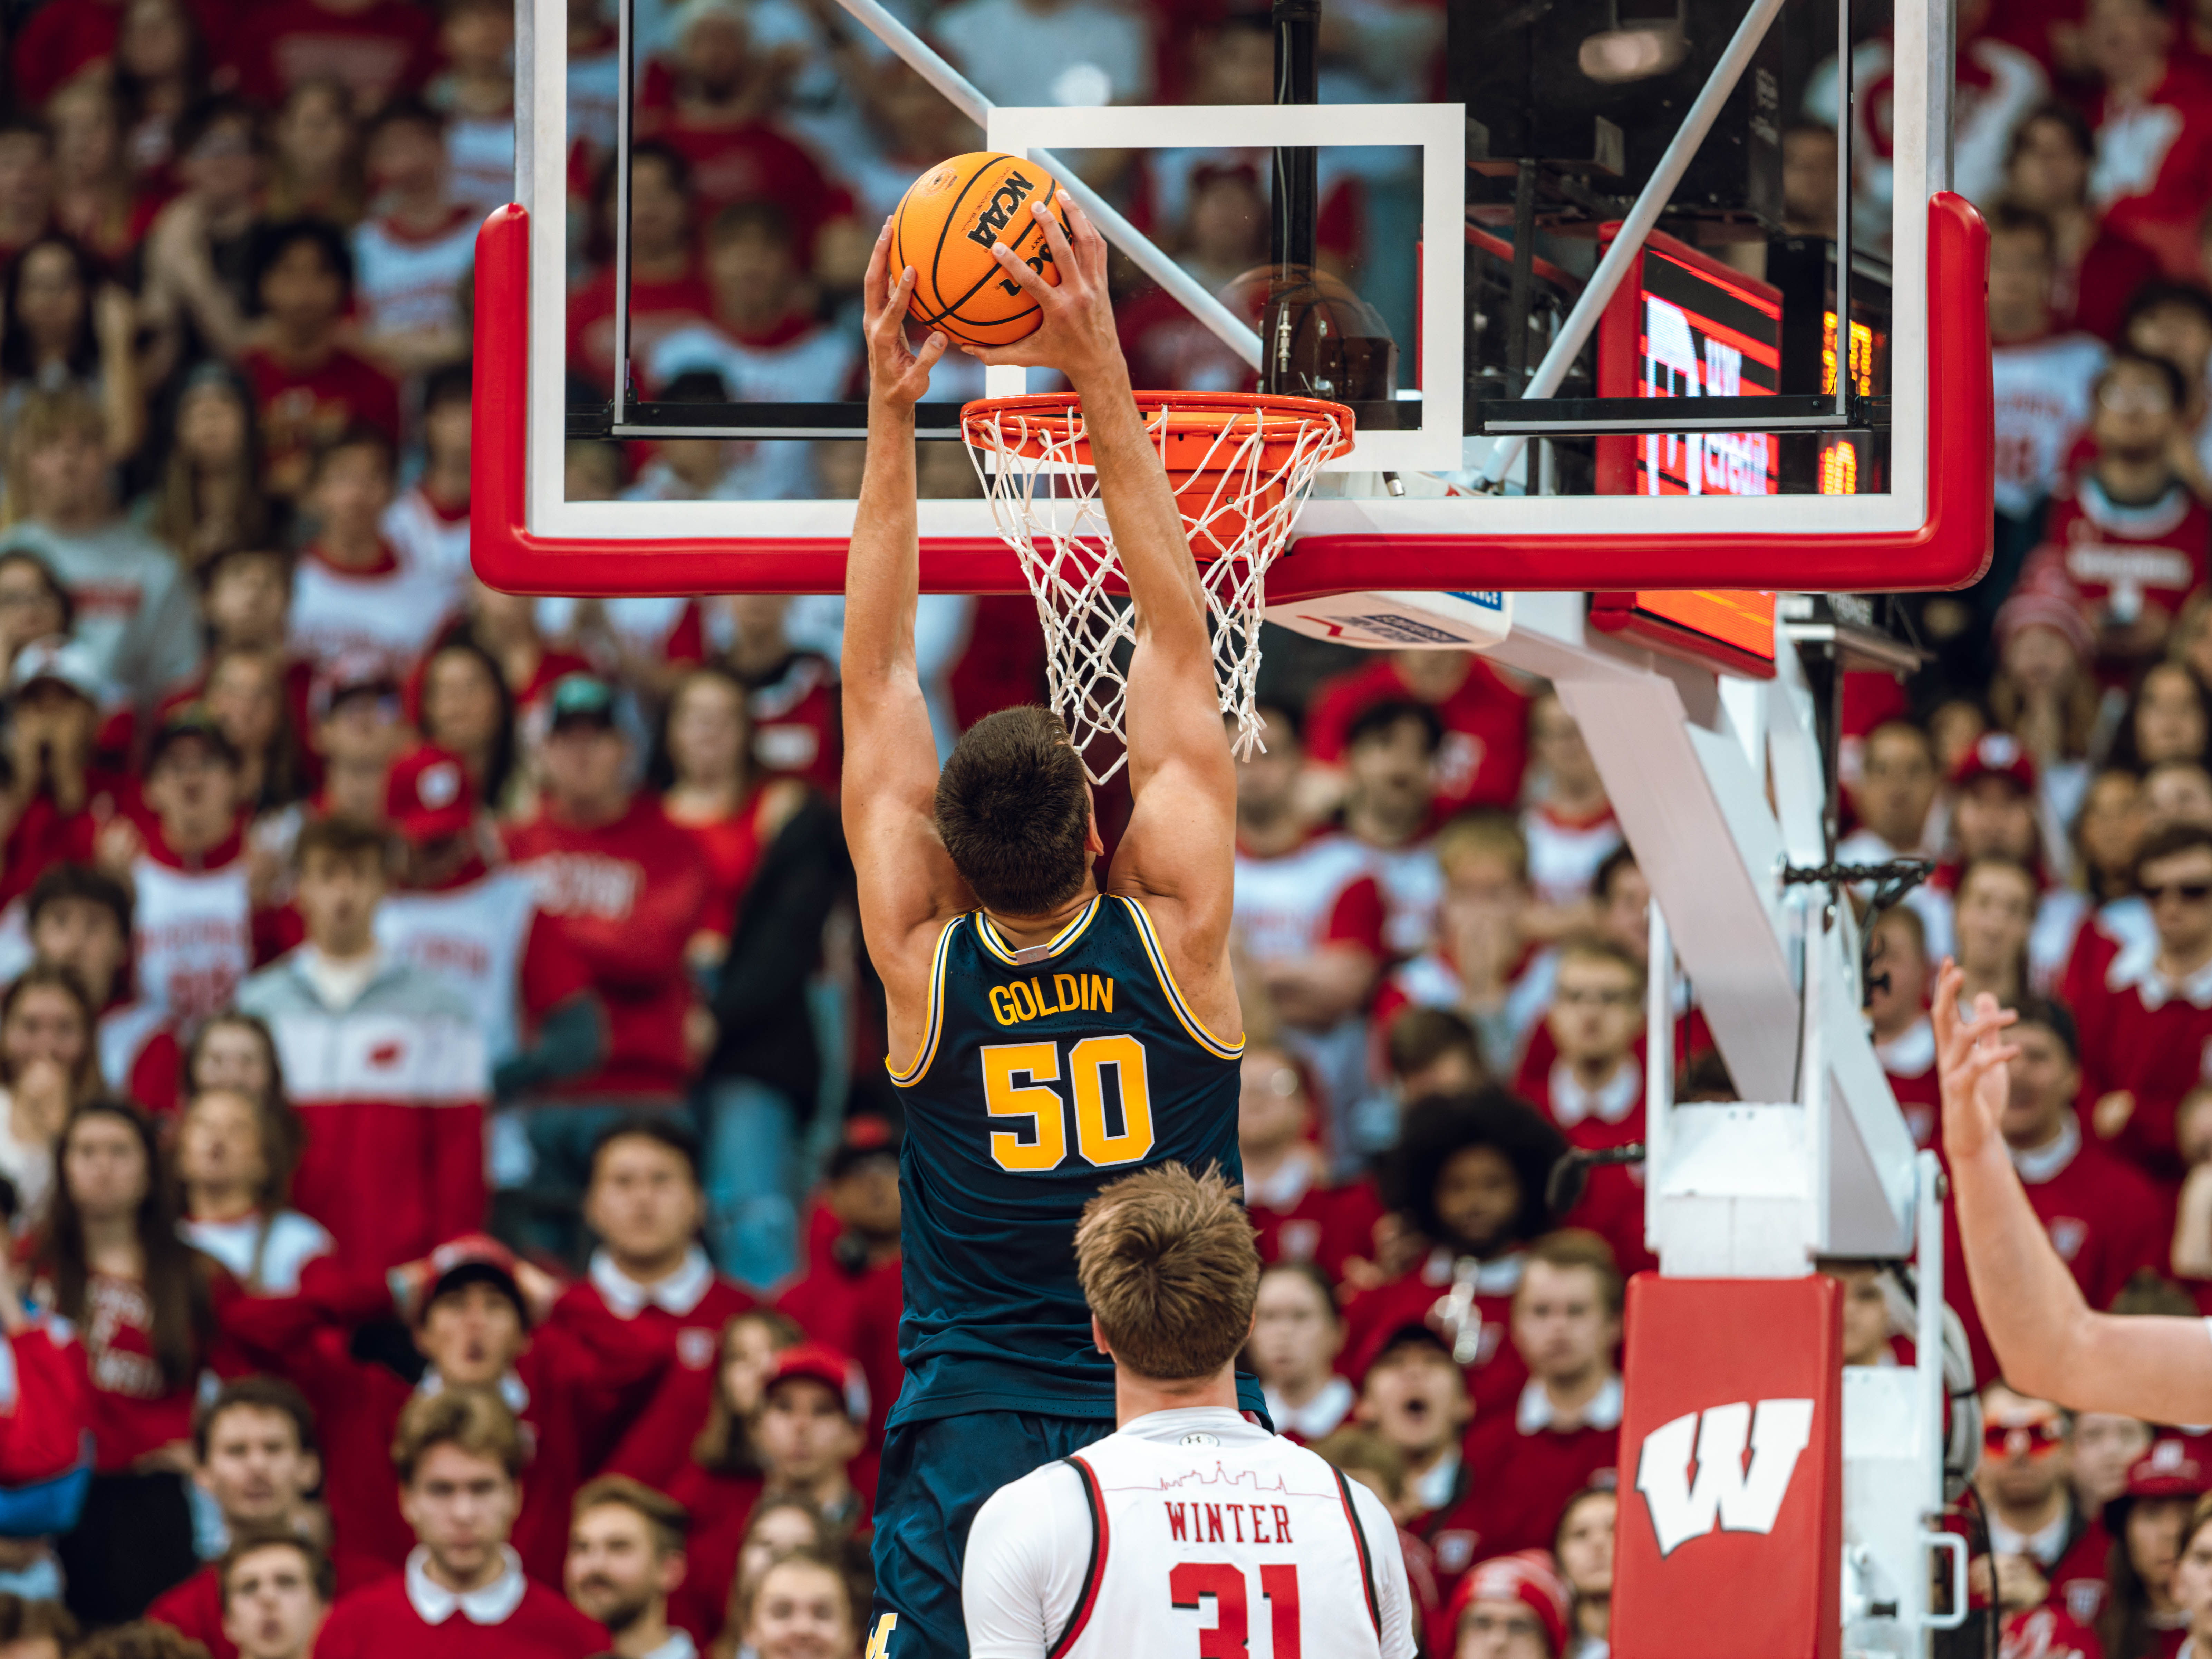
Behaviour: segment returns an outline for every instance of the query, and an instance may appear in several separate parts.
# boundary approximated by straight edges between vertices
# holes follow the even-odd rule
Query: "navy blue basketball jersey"
[[[902,1159],[903,1310],[899,1347],[908,1376],[892,1422],[993,1410],[1111,1418],[1114,1399],[1112,1363],[1096,1351],[1076,1269],[1073,1236],[1084,1205],[1106,1184],[1142,1169],[1173,1161],[1200,1173],[1218,1163],[1230,1180],[1241,1182],[1237,1114],[1242,1038],[1229,1042],[1206,1030],[1182,999],[1147,915],[1133,898],[1100,896],[1048,944],[1017,951],[980,910],[953,918],[941,933],[933,964],[927,1035],[909,1068],[890,1073],[907,1097]]]

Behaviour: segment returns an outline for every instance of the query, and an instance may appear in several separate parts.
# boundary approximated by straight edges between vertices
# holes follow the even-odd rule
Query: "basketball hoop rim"
[[[1285,395],[1194,391],[1139,391],[1133,395],[1149,435],[1181,440],[1258,437],[1265,445],[1297,442],[1316,423],[1334,423],[1337,435],[1321,459],[1334,459],[1352,450],[1357,420],[1352,409],[1331,400]],[[1079,400],[1073,392],[975,399],[962,405],[963,436],[970,446],[1038,459],[1076,437],[1082,423]],[[1018,416],[1018,423],[1009,431],[1003,417]]]

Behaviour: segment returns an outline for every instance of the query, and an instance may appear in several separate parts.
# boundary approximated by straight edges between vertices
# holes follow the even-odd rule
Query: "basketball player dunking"
[[[1036,205],[1061,282],[1054,289],[1000,246],[997,260],[1038,302],[1042,325],[1017,345],[973,353],[987,362],[1058,368],[1080,399],[1099,486],[1139,621],[1125,705],[1132,817],[1103,882],[1092,865],[1102,848],[1083,766],[1054,715],[1035,706],[1000,711],[969,730],[939,772],[914,655],[918,567],[914,407],[947,343],[933,334],[917,356],[904,335],[914,272],[890,270],[887,223],[865,281],[871,403],[866,462],[848,561],[842,665],[846,744],[842,802],[867,948],[886,988],[891,1077],[904,1093],[902,1391],[890,1419],[877,1498],[872,1659],[957,1659],[968,1652],[961,1611],[962,1549],[976,1510],[999,1487],[1113,1431],[1115,1388],[1110,1363],[1096,1348],[1074,1261],[1073,1234],[1084,1206],[1109,1180],[1169,1160],[1241,1180],[1236,1128],[1242,1022],[1229,961],[1235,780],[1214,680],[1204,599],[1162,463],[1147,442],[1113,325],[1103,239],[1062,194],[1073,241]]]

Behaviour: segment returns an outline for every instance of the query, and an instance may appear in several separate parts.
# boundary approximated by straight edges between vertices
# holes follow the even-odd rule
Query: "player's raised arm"
[[[864,283],[864,315],[869,358],[869,418],[865,468],[848,562],[841,669],[844,738],[842,812],[858,877],[860,908],[868,949],[892,996],[895,1024],[906,988],[924,988],[936,921],[965,906],[965,889],[934,831],[933,802],[939,772],[934,742],[915,664],[915,629],[919,582],[914,404],[928,388],[930,370],[947,343],[935,333],[917,355],[908,345],[904,320],[915,274],[890,270],[890,223],[886,222],[873,252]]]
[[[2014,1018],[1985,994],[1978,998],[1971,1024],[1959,1018],[1957,1005],[1964,973],[1947,960],[1935,989],[1932,1014],[1937,1040],[1945,1145],[1958,1220],[1975,1304],[2005,1378],[2016,1390],[2080,1410],[2124,1414],[2153,1422],[2200,1422],[2212,1408],[2212,1338],[2203,1320],[2156,1316],[2117,1316],[2091,1310],[2029,1202],[1997,1127],[2009,1093],[2007,1062],[2015,1051],[1999,1036]]]
[[[1125,722],[1130,781],[1136,805],[1110,877],[1111,885],[1158,898],[1171,909],[1186,952],[1205,959],[1224,949],[1232,881],[1235,773],[1220,715],[1204,597],[1175,497],[1133,398],[1107,293],[1107,245],[1079,207],[1062,191],[1059,198],[1072,237],[1040,203],[1032,204],[1060,277],[1055,288],[1002,245],[994,251],[1002,268],[1037,301],[1043,319],[1036,332],[1011,346],[972,353],[988,362],[1054,367],[1066,374],[1079,398],[1101,495],[1136,612],[1138,641],[1128,672]]]

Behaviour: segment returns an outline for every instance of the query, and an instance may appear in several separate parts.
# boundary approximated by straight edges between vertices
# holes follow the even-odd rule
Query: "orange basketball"
[[[1040,326],[1039,308],[1027,292],[1000,267],[992,252],[994,241],[1001,241],[1054,287],[1060,276],[1041,228],[1030,210],[1032,202],[1045,201],[1067,229],[1054,199],[1058,186],[1054,175],[1020,156],[987,151],[963,155],[944,161],[917,179],[903,198],[896,216],[892,255],[894,271],[911,264],[917,274],[908,312],[918,323],[972,345],[990,346],[1012,343]]]

